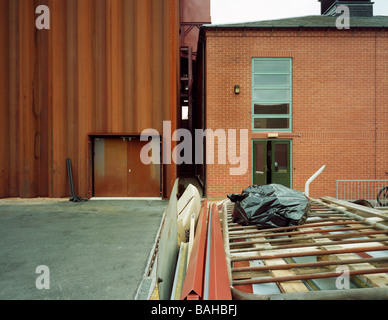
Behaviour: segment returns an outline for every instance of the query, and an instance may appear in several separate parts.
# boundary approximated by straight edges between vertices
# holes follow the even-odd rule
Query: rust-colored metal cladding
[[[69,197],[69,189],[65,158],[72,158],[75,192],[82,197],[92,196],[93,156],[90,152],[90,136],[141,134],[144,129],[152,128],[163,134],[163,121],[171,121],[172,133],[177,129],[177,108],[179,104],[179,65],[180,43],[179,39],[180,17],[179,0],[28,0],[1,0],[2,14],[2,28],[0,32],[1,56],[0,114],[1,118],[0,197]],[[50,11],[50,30],[35,29],[35,21],[38,16],[35,12],[37,5],[46,5]],[[163,166],[163,176],[164,196],[168,197],[176,177],[176,164]]]
[[[181,22],[182,27],[181,34],[181,45],[184,46],[191,47],[194,53],[194,61],[195,59],[197,50],[197,46],[199,35],[199,29],[202,24],[211,24],[211,18],[210,14],[211,10],[210,5],[210,0],[181,0],[182,4],[181,9],[182,13],[181,14],[182,17]]]
[[[310,198],[311,210],[304,225],[280,228],[258,229],[251,226],[242,226],[233,222],[233,213],[234,205],[231,201],[225,208],[228,215],[229,249],[227,253],[232,264],[232,295],[234,299],[255,300],[281,299],[314,300],[335,298],[340,300],[351,299],[373,300],[387,297],[388,270],[387,241],[388,228],[386,217],[378,210],[360,206],[333,198],[326,197],[321,200]],[[354,289],[340,290],[336,281],[345,271],[348,282]],[[261,285],[273,283],[272,289],[264,291]],[[247,264],[242,267],[242,262]]]
[[[189,262],[184,284],[182,291],[181,300],[201,300],[203,296],[204,279],[205,265],[206,245],[207,225],[207,200],[204,200],[201,209],[196,231],[195,238],[191,255],[189,258]]]
[[[182,6],[182,22],[194,22],[211,23],[211,5],[210,0],[181,0]]]
[[[9,121],[10,113],[8,106],[10,104],[9,97],[9,91],[10,87],[8,77],[7,79],[9,64],[9,50],[0,50],[0,111],[2,116],[0,118],[0,144],[1,148],[0,155],[0,197],[6,196],[10,188],[10,174],[8,169],[10,166],[10,159],[9,155],[10,141],[9,137],[10,125]],[[3,24],[0,30],[0,48],[7,48],[9,41],[9,5],[8,1],[1,1],[0,4],[2,9],[0,13],[0,18]]]
[[[219,213],[217,206],[213,203],[212,209],[211,232],[211,249],[210,259],[209,292],[209,300],[232,300],[232,296],[230,288],[230,284],[225,253]]]

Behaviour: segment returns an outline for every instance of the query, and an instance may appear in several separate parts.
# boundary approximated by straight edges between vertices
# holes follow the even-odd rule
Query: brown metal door
[[[160,175],[160,165],[156,165],[152,164],[148,165],[143,164],[140,158],[141,150],[148,142],[143,142],[137,137],[114,137],[110,138],[94,138],[94,196],[99,197],[161,197],[160,188],[161,184]]]
[[[128,149],[128,164],[127,177],[128,175],[127,184],[127,193],[128,197],[160,197],[160,165],[151,164],[147,165],[143,164],[140,158],[141,149],[149,142],[143,142],[138,138],[129,138],[127,143]]]
[[[127,197],[127,141],[119,138],[96,138],[94,141],[94,196],[99,197]]]

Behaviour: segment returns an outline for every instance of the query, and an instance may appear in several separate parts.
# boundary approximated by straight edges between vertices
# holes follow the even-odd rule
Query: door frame
[[[256,138],[258,139],[252,139],[251,142],[251,173],[250,171],[251,177],[251,185],[253,185],[254,173],[253,175],[254,163],[254,142],[269,142],[267,141],[276,142],[289,142],[290,144],[290,186],[291,190],[293,187],[293,140],[291,139],[262,139]]]
[[[140,138],[142,134],[133,133],[135,134],[128,134],[123,133],[123,134],[88,134],[89,153],[88,157],[89,177],[89,192],[90,198],[94,197],[95,192],[94,183],[95,185],[94,176],[94,169],[95,171],[94,164],[94,140],[97,138]],[[146,200],[154,199],[156,200],[163,199],[164,193],[164,170],[162,162],[163,156],[163,140],[161,135],[157,135],[160,139],[160,148],[161,152],[160,156],[161,161],[160,168],[160,197],[152,198],[146,197],[140,198],[126,197],[122,199],[143,199]],[[100,197],[95,199],[105,199]],[[118,197],[114,197],[117,199],[121,199]]]

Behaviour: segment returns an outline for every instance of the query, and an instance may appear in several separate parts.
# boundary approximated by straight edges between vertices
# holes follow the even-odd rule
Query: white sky
[[[217,24],[267,20],[286,18],[311,15],[320,15],[320,2],[317,0],[211,0],[211,9],[212,23]],[[374,4],[374,15],[383,15],[388,16],[388,0],[373,0]]]

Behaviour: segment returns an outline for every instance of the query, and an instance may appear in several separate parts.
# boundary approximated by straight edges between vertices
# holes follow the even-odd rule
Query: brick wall
[[[282,31],[214,30],[206,30],[206,128],[211,129],[249,129],[248,170],[246,174],[241,176],[231,176],[229,170],[232,165],[207,165],[207,195],[209,199],[224,199],[228,193],[239,192],[251,184],[252,159],[251,139],[267,139],[267,133],[252,132],[251,115],[251,65],[253,57],[291,57],[293,61],[293,131],[288,133],[292,142],[292,184],[295,189],[304,191],[305,181],[325,163],[327,169],[310,187],[311,197],[335,196],[336,180],[345,179],[384,179],[384,171],[388,171],[388,76],[388,35],[386,31],[374,30],[322,30]],[[238,96],[234,94],[233,89],[235,85],[240,85],[241,92]]]

